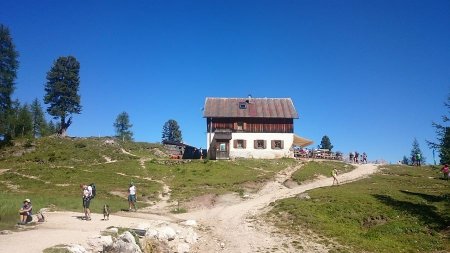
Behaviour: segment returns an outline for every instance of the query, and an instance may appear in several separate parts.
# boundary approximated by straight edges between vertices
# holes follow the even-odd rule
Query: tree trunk
[[[61,124],[60,128],[59,133],[61,136],[62,137],[66,137],[67,135],[67,130],[70,125],[72,121],[72,117],[71,116],[66,123],[65,118],[66,117],[61,117]]]

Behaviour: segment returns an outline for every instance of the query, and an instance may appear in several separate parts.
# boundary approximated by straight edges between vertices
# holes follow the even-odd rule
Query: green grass
[[[243,159],[234,161],[209,161],[195,160],[191,162],[177,164],[176,160],[172,166],[158,164],[158,161],[151,161],[146,164],[153,178],[165,181],[172,188],[172,198],[181,201],[188,200],[196,196],[207,194],[222,194],[228,192],[233,192],[242,193],[243,190],[242,185],[248,182],[263,182],[273,177],[275,173],[289,166],[295,166],[298,162],[292,159],[268,160],[261,160]]]
[[[300,169],[293,173],[292,178],[295,181],[300,184],[303,182],[315,179],[319,176],[331,177],[331,172],[333,168],[337,169],[339,174],[347,172],[354,169],[354,166],[346,163],[334,161],[314,161],[306,164]]]
[[[104,141],[112,138],[82,138],[78,139],[49,137],[33,140],[19,140],[11,147],[0,149],[0,170],[8,170],[0,175],[0,229],[10,227],[18,221],[18,211],[24,198],[30,198],[33,202],[33,208],[35,213],[41,208],[50,206],[60,210],[82,211],[81,204],[81,194],[80,183],[88,184],[94,182],[97,187],[97,195],[91,204],[91,211],[101,213],[103,204],[107,203],[113,212],[128,207],[126,196],[129,184],[132,180],[138,188],[138,206],[143,207],[152,201],[156,201],[162,189],[161,180],[171,188],[171,198],[181,203],[194,197],[206,194],[221,194],[229,192],[244,193],[244,183],[251,182],[261,183],[272,177],[276,172],[289,166],[295,166],[298,162],[292,159],[270,160],[247,160],[225,161],[194,160],[190,161],[161,159],[163,147],[159,144],[124,142],[115,140],[114,144],[108,144]],[[140,158],[146,158],[145,169],[140,165]],[[111,163],[106,163],[105,157],[116,161]],[[123,149],[134,155],[124,154]]]
[[[383,173],[375,175],[370,178],[336,187],[330,187],[312,190],[308,192],[311,198],[309,200],[293,198],[277,201],[270,215],[277,220],[277,225],[294,233],[299,229],[309,228],[317,233],[333,239],[343,245],[351,246],[353,252],[367,251],[372,252],[450,252],[450,236],[448,228],[450,224],[450,183],[439,179],[438,171],[430,167],[415,168],[404,166],[389,166]],[[346,251],[346,248],[338,248],[338,251]]]

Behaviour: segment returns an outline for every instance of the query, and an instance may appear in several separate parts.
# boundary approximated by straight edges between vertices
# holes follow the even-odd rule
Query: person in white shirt
[[[80,187],[82,188],[83,192],[82,191],[83,209],[84,207],[85,220],[89,221],[90,219],[91,221],[91,215],[90,210],[89,208],[92,195],[92,187],[84,184],[81,184]]]
[[[133,210],[136,211],[136,187],[133,182],[131,182],[128,190],[129,196],[128,194],[129,210],[135,209]]]

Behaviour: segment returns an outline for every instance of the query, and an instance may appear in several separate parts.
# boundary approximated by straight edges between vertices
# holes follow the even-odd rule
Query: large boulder
[[[92,251],[97,252],[102,252],[111,250],[113,247],[113,240],[111,236],[97,236],[99,237],[94,237],[89,239],[88,241],[88,245],[92,248]]]
[[[171,241],[175,239],[177,234],[175,230],[171,227],[167,226],[159,228],[158,227],[157,233],[157,239],[162,240],[164,240]]]
[[[186,226],[197,227],[197,223],[196,220],[187,220],[182,222],[181,223],[181,224]]]
[[[113,250],[114,252],[127,253],[142,253],[141,249],[139,247],[136,243],[135,239],[131,233],[127,231],[126,231],[117,238],[113,245]]]
[[[186,243],[180,243],[179,245],[178,243],[177,249],[177,253],[188,253],[190,250],[190,245]]]
[[[196,232],[191,228],[187,229],[185,233],[186,233],[184,237],[184,241],[187,243],[192,245],[193,244],[197,243],[198,239],[198,236]]]
[[[71,244],[66,247],[67,251],[71,253],[87,253],[86,249],[83,246],[79,245]]]

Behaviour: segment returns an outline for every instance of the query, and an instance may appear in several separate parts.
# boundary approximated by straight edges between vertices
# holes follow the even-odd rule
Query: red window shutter
[[[271,149],[275,149],[275,141],[273,140],[271,140]]]
[[[257,142],[257,140],[254,140],[254,149],[258,149]]]
[[[237,148],[237,140],[233,140],[233,147],[236,148]]]
[[[285,141],[281,140],[281,149],[284,149],[284,142]]]
[[[264,140],[264,144],[263,148],[266,149],[267,147],[267,142],[268,141]]]
[[[245,150],[246,146],[246,140],[243,140],[243,147]]]

